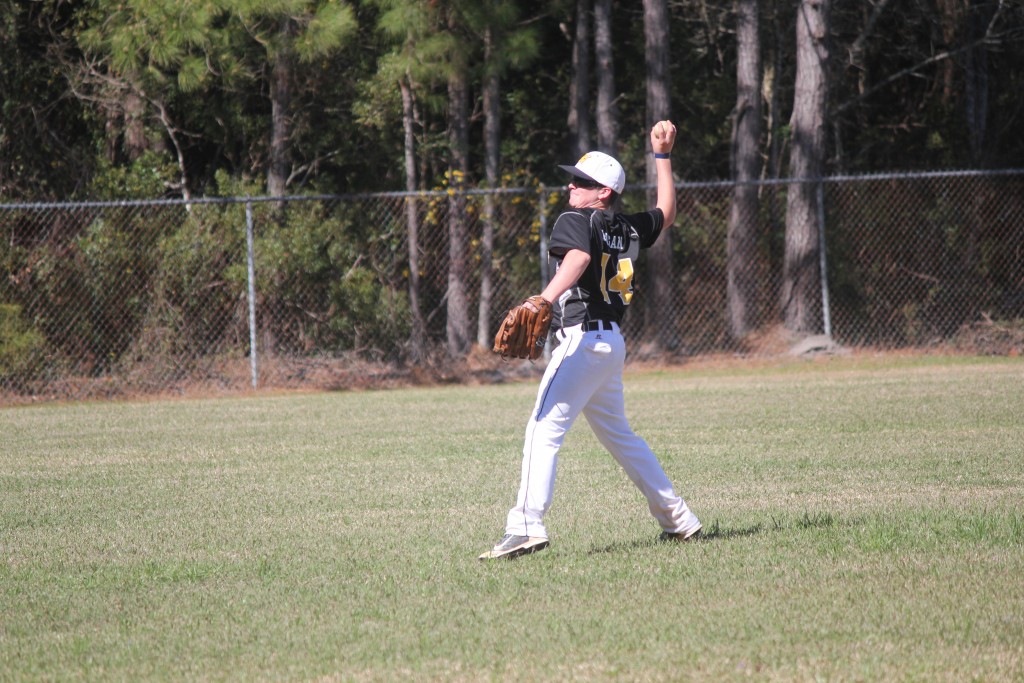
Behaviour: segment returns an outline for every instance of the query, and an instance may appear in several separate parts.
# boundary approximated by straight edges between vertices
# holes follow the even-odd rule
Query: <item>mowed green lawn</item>
[[[705,539],[695,544],[661,544],[644,501],[581,421],[570,434],[561,455],[547,551],[510,562],[482,563],[475,557],[498,539],[518,484],[522,433],[535,396],[536,383],[159,402],[55,405],[0,410],[0,681],[278,680],[299,681],[481,680],[617,681],[824,680],[1024,681],[1024,362],[1005,359],[844,359],[751,369],[627,373],[627,409],[635,429],[649,440],[677,487],[705,523]]]

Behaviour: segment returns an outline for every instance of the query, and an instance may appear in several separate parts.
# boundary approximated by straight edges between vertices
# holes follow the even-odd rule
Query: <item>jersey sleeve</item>
[[[633,227],[637,234],[640,242],[640,248],[645,249],[650,248],[656,241],[663,229],[664,215],[660,208],[655,208],[649,211],[635,214],[630,214],[625,216],[625,220]]]
[[[549,244],[549,253],[556,258],[562,258],[570,249],[578,249],[590,254],[591,248],[591,233],[589,217],[581,212],[571,211],[560,215],[553,226]]]

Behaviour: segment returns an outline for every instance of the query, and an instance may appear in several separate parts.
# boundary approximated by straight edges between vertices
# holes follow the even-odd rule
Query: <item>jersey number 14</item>
[[[610,293],[614,292],[620,297],[624,305],[629,305],[633,294],[632,283],[634,272],[631,258],[626,257],[617,260],[615,271],[610,273],[608,266],[611,255],[607,253],[602,253],[602,268],[601,289],[605,303],[611,303]]]

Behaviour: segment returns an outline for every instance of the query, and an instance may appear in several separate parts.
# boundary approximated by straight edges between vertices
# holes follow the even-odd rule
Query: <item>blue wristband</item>
[[[670,159],[671,155],[668,153],[654,153],[654,157],[657,159]]]

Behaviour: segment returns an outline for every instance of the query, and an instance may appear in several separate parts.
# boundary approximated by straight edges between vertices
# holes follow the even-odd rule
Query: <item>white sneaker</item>
[[[506,534],[492,549],[480,555],[478,559],[482,560],[489,559],[511,559],[541,550],[549,546],[548,538],[521,536]]]

